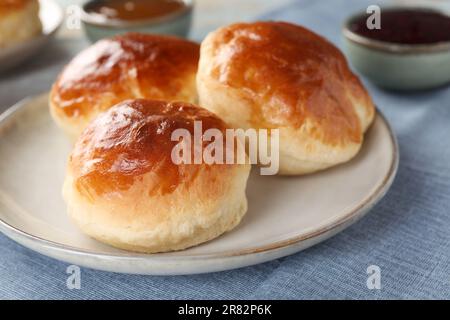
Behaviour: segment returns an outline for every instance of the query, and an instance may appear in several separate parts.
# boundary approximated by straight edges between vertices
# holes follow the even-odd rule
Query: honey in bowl
[[[98,0],[90,3],[85,9],[88,14],[94,15],[104,21],[109,20],[138,21],[167,16],[184,10],[188,7],[185,2],[181,0]]]
[[[394,43],[411,45],[422,44],[430,44],[450,41],[450,16],[437,11],[425,8],[397,8],[393,9],[381,10],[381,29],[369,29],[366,25],[367,16],[361,16],[353,20],[349,26],[349,29],[356,34],[379,41]]]

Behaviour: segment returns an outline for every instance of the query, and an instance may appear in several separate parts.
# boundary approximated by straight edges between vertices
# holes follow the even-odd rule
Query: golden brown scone
[[[207,110],[185,103],[173,103],[140,99],[121,102],[100,115],[88,125],[79,138],[69,159],[63,191],[69,214],[85,233],[102,242],[128,250],[151,253],[183,249],[210,240],[235,227],[248,209],[245,191],[250,165],[192,164],[174,164],[171,157],[172,149],[179,142],[170,140],[173,129],[184,128],[192,133],[195,120],[202,120],[203,132],[212,127],[225,132],[225,123]]]
[[[42,27],[39,15],[39,2],[36,0],[0,0],[0,49],[6,47],[10,46],[29,39],[41,33]]]
[[[196,103],[197,99],[195,80],[199,55],[199,45],[193,42],[169,36],[149,35],[130,33],[99,41],[79,54],[67,65],[52,87],[50,98],[50,109],[53,117],[69,136],[76,138],[91,120],[99,113],[106,110],[113,105],[127,99],[139,98]]]
[[[250,24],[240,23],[221,28],[209,34],[202,43],[197,81],[200,105],[217,114],[233,127],[248,128],[280,128],[280,174],[303,174],[326,168],[349,160],[356,154],[362,145],[364,132],[373,120],[375,110],[371,99],[359,80],[350,70],[343,54],[331,43],[314,33],[300,26],[282,22],[259,22]]]

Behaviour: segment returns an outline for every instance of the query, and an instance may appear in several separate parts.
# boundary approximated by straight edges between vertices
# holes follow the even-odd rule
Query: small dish
[[[363,36],[352,31],[348,26],[357,19],[367,15],[366,12],[361,12],[352,16],[345,21],[342,29],[344,41],[344,49],[352,64],[359,72],[381,87],[397,90],[416,90],[429,89],[450,83],[450,41],[446,41],[429,44],[403,44],[376,40]],[[413,9],[438,12],[447,16],[449,15],[445,11],[434,8],[412,7],[407,7],[407,9]],[[389,7],[381,9],[381,23],[383,23],[383,10],[389,10],[406,9],[402,6],[397,7]]]
[[[80,266],[115,272],[158,275],[192,274],[226,270],[265,262],[298,252],[327,239],[349,226],[367,213],[387,192],[395,176],[399,159],[397,142],[389,125],[379,111],[372,126],[366,134],[364,143],[358,155],[348,163],[318,173],[300,177],[262,176],[255,169],[251,174],[247,188],[249,210],[239,226],[218,238],[198,246],[181,251],[157,254],[140,254],[116,249],[89,238],[80,232],[68,218],[61,192],[67,158],[71,148],[71,144],[53,122],[48,111],[48,94],[23,100],[0,116],[0,231],[17,242],[42,254]]]
[[[93,42],[97,41],[101,39],[128,32],[135,32],[173,35],[181,37],[187,37],[191,25],[194,0],[182,0],[184,6],[182,9],[157,17],[148,18],[139,20],[128,20],[108,19],[100,18],[98,14],[94,14],[90,12],[90,8],[97,4],[98,0],[92,0],[83,4],[81,12],[81,19],[87,37]]]
[[[33,38],[23,42],[18,43],[12,46],[0,49],[0,72],[7,70],[16,66],[33,56],[47,44],[54,36],[61,25],[64,17],[63,12],[59,5],[53,0],[39,0],[40,7],[40,11],[39,13],[43,29],[41,34]]]

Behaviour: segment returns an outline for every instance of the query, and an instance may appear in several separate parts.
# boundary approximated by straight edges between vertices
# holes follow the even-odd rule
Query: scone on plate
[[[207,110],[187,103],[173,103],[139,99],[123,101],[98,116],[83,132],[76,143],[69,159],[63,192],[70,216],[85,233],[100,241],[122,249],[149,253],[179,250],[208,241],[235,227],[241,220],[247,209],[245,190],[250,168],[249,164],[237,164],[177,163],[173,161],[172,153],[177,142],[170,138],[176,129],[185,129],[192,133],[194,129],[194,121],[202,121],[203,132],[212,128],[225,132],[225,123]],[[200,148],[206,148],[205,144],[200,144]],[[191,145],[186,139],[182,142]]]
[[[339,49],[322,37],[300,26],[282,22],[237,23],[221,28],[209,34],[202,43],[197,82],[200,105],[218,115],[233,127],[240,128],[279,128],[280,173],[290,175],[303,174],[327,168],[349,160],[356,155],[362,144],[364,134],[374,118],[375,108],[369,95],[357,77],[351,72],[345,58]]]
[[[171,101],[183,101],[193,103],[197,102],[196,82],[195,80],[199,56],[199,44],[190,41],[170,36],[129,33],[100,41],[78,54],[66,67],[59,76],[52,88],[50,96],[50,108],[52,116],[59,126],[72,138],[76,138],[93,118],[113,105],[127,99],[144,98]]]
[[[25,41],[38,35],[42,32],[42,25],[39,16],[39,4],[38,0],[0,0],[0,49]]]

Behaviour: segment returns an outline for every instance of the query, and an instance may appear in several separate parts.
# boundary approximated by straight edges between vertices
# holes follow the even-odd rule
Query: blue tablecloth
[[[35,253],[0,235],[0,298],[45,298],[68,299],[110,298],[179,299],[203,298],[210,299],[248,299],[252,298],[277,299],[330,298],[373,299],[396,298],[450,298],[450,87],[419,93],[401,94],[382,91],[366,82],[367,86],[377,105],[392,124],[399,140],[401,159],[397,178],[387,196],[362,220],[330,240],[297,254],[260,265],[224,272],[193,276],[159,277],[118,274],[82,269],[80,290],[69,290],[66,286],[66,264]],[[340,45],[340,24],[347,15],[372,3],[359,0],[299,1],[257,18],[293,21],[310,27]],[[15,102],[29,85],[24,78],[34,79],[31,91],[39,92],[47,89],[60,66],[67,61],[66,48],[85,44],[60,41],[52,45],[51,64],[46,53],[42,54],[26,68],[26,75],[14,71],[0,78],[0,104]],[[369,290],[366,285],[367,275],[366,270],[369,265],[378,265],[381,270],[381,290]],[[41,76],[43,68],[52,69],[49,76]]]

